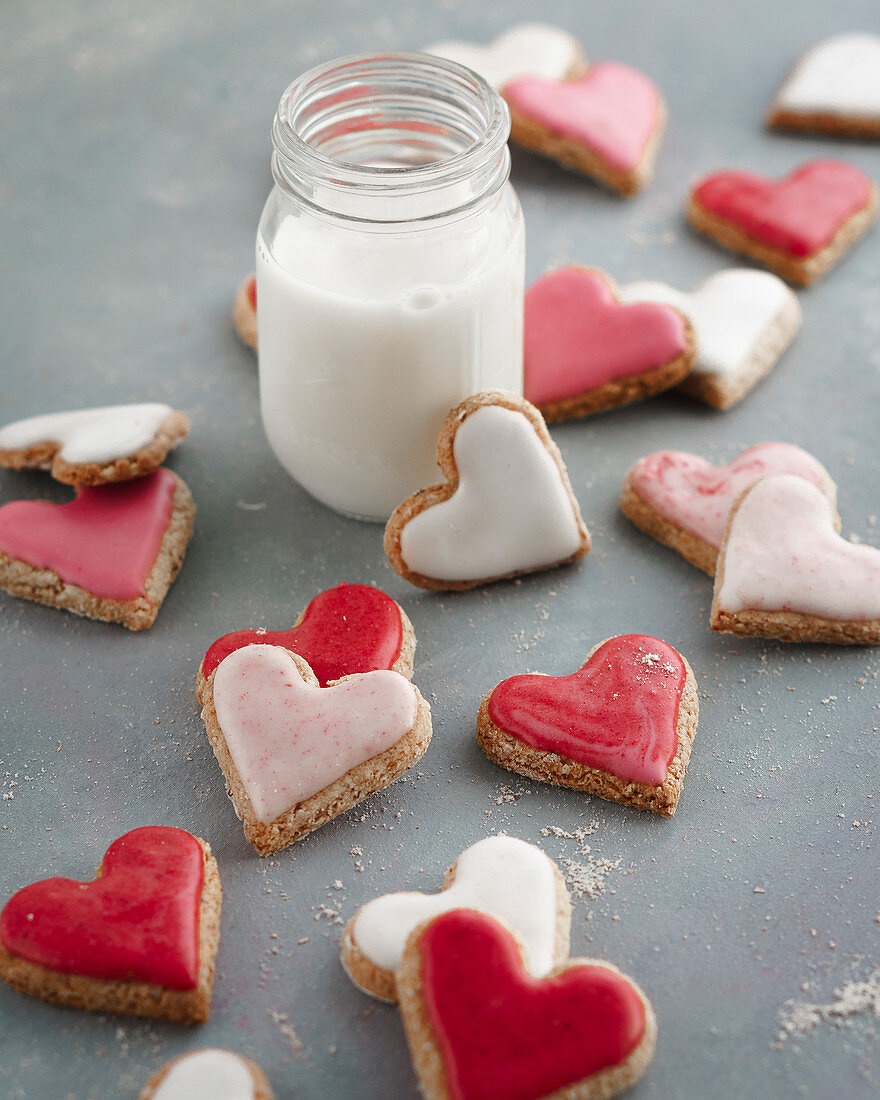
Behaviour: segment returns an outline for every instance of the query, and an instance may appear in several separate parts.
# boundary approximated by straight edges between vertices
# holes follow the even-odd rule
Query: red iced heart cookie
[[[621,63],[605,62],[590,66],[585,75],[575,80],[562,81],[533,76],[525,76],[509,81],[502,90],[510,108],[513,140],[603,182],[624,194],[632,194],[649,179],[665,119],[665,109],[658,88],[639,71]]]
[[[674,386],[689,373],[695,351],[690,326],[680,312],[670,306],[652,303],[621,304],[617,301],[612,281],[598,270],[571,265],[540,277],[526,292],[524,327],[524,393],[549,422],[592,413],[636,401]]]
[[[688,212],[691,224],[726,247],[752,257],[794,283],[808,284],[836,261],[875,218],[878,190],[871,180],[855,166],[842,161],[823,159],[805,163],[779,181],[746,171],[720,171],[707,176],[692,190]]]
[[[235,650],[250,644],[275,644],[297,653],[305,659],[322,686],[343,676],[381,669],[392,669],[409,678],[412,672],[415,637],[410,621],[398,604],[384,593],[372,586],[343,583],[318,595],[310,602],[293,627],[283,631],[243,630],[225,635],[213,643],[204,657],[197,678],[198,697],[202,703],[206,681],[223,659]]]
[[[255,275],[250,275],[239,287],[233,304],[233,323],[236,331],[241,340],[253,350],[257,350],[256,280]]]
[[[9,900],[0,914],[0,977],[19,990],[56,1003],[76,1007],[162,1017],[186,1023],[203,1022],[208,1016],[219,927],[221,891],[219,875],[208,844],[180,829],[158,826],[135,829],[109,846],[93,883],[53,877],[23,888]]]
[[[484,699],[479,712],[477,739],[487,756],[503,767],[540,780],[587,791],[620,802],[672,816],[680,794],[698,718],[698,700],[695,679],[685,658],[660,639],[642,635],[623,635],[606,640],[592,650],[582,667],[571,676],[518,675],[501,682]]]
[[[541,980],[526,971],[519,943],[507,927],[485,913],[460,908],[446,913],[417,928],[409,939],[398,978],[401,1011],[416,1072],[427,1100],[538,1100],[551,1096],[609,1097],[633,1084],[644,1072],[653,1055],[657,1025],[650,1003],[636,984],[610,964],[591,959],[571,959]]]
[[[0,508],[0,586],[15,595],[101,620],[119,622],[136,631],[150,626],[181,564],[191,534],[195,507],[186,484],[162,467],[143,478],[81,489],[73,501],[63,504],[34,501],[15,501]]]

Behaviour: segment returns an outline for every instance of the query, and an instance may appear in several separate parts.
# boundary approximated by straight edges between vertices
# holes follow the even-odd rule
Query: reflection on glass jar
[[[470,70],[425,54],[393,54],[345,59],[314,69],[288,87],[280,102],[273,129],[275,185],[262,215],[257,238],[257,289],[261,407],[267,438],[283,466],[318,500],[349,515],[382,520],[410,493],[439,479],[435,458],[437,431],[447,411],[470,394],[487,388],[522,392],[522,306],[524,275],[524,238],[521,209],[509,182],[508,115],[502,99]]]

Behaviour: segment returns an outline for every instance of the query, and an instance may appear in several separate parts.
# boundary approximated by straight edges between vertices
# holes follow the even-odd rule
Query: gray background
[[[147,399],[168,401],[192,415],[193,434],[171,461],[198,501],[197,534],[154,628],[140,635],[3,597],[0,610],[0,897],[51,873],[87,878],[112,839],[141,823],[175,823],[211,840],[222,870],[226,902],[211,1023],[199,1030],[57,1009],[0,988],[0,1097],[130,1097],[163,1061],[195,1045],[226,1045],[262,1062],[280,1097],[412,1097],[417,1092],[396,1010],[372,1003],[349,984],[336,959],[340,927],[322,905],[346,918],[367,898],[405,885],[432,890],[460,849],[499,828],[540,843],[553,858],[620,860],[600,897],[575,902],[572,948],[615,961],[645,987],[659,1015],[659,1049],[637,1097],[873,1097],[880,1088],[880,1056],[868,1017],[772,1049],[780,1006],[791,997],[828,1003],[841,983],[878,965],[878,653],[716,637],[707,628],[709,580],[635,531],[615,509],[623,472],[645,451],[675,446],[724,462],[753,442],[780,438],[812,448],[838,481],[845,532],[878,541],[879,257],[876,231],[815,288],[802,293],[804,331],[772,375],[739,406],[723,415],[675,395],[555,430],[595,546],[582,565],[463,595],[437,597],[408,588],[384,562],[379,529],[343,519],[310,500],[276,465],[260,432],[254,359],[232,334],[228,313],[238,280],[251,268],[255,225],[270,185],[268,129],[280,91],[310,63],[368,48],[415,48],[446,35],[480,41],[535,13],[578,34],[591,57],[628,60],[659,80],[671,117],[654,184],[626,202],[548,163],[515,151],[512,177],[526,209],[529,278],[567,259],[600,265],[620,281],[657,277],[685,289],[734,261],[684,228],[680,206],[693,176],[724,164],[780,173],[812,155],[843,155],[880,178],[878,147],[772,135],[761,129],[762,111],[800,49],[834,30],[880,29],[876,3],[851,0],[703,5],[664,0],[445,3],[264,0],[241,3],[5,2],[0,43],[5,149],[0,157],[2,422],[46,410]],[[204,735],[192,686],[199,659],[214,637],[241,626],[288,626],[312,595],[341,580],[376,583],[405,605],[419,635],[415,679],[434,707],[435,742],[410,777],[276,857],[261,861],[244,841]],[[569,673],[597,639],[627,630],[655,633],[681,649],[693,664],[703,697],[700,727],[679,811],[672,821],[517,779],[486,762],[472,737],[479,699],[496,680],[527,669]],[[42,475],[2,473],[1,498],[67,496]],[[581,827],[595,819],[591,854],[540,829]]]

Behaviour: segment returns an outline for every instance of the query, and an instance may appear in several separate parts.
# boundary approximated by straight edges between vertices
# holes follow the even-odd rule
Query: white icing
[[[552,863],[536,846],[512,837],[494,836],[483,840],[465,850],[456,862],[454,883],[435,896],[415,892],[402,892],[381,896],[363,906],[356,915],[353,927],[354,939],[361,952],[377,966],[393,971],[398,968],[407,937],[418,924],[439,914],[459,907],[474,908],[501,918],[517,932],[526,944],[529,969],[537,976],[545,974],[554,964],[558,904],[556,879]]]
[[[453,446],[460,485],[450,498],[417,514],[401,529],[400,544],[402,559],[411,570],[436,579],[462,581],[477,580],[550,565],[574,555],[580,545],[579,521],[558,466],[524,414],[499,405],[481,406],[458,427]]]
[[[647,301],[669,305],[681,311],[692,324],[696,339],[697,355],[692,374],[728,378],[748,369],[755,356],[760,355],[765,339],[775,339],[780,324],[790,327],[792,337],[800,327],[801,313],[797,297],[782,279],[771,273],[751,269],[731,268],[717,273],[704,281],[691,293],[684,293],[664,283],[647,281],[630,284],[620,290],[619,299],[626,302]]]
[[[126,457],[140,450],[151,442],[163,422],[174,411],[165,404],[152,403],[103,407],[36,416],[11,423],[0,429],[0,449],[20,450],[44,443],[58,444],[60,458],[71,464],[107,462]]]
[[[835,620],[865,621],[880,618],[880,549],[847,542],[836,533],[834,505],[818,487],[794,475],[777,475],[760,480],[742,500],[731,522],[723,553],[723,575],[717,603],[721,610],[732,612],[744,610],[789,611]]]
[[[776,107],[807,112],[822,112],[859,117],[880,117],[880,36],[862,33],[853,33],[832,37],[816,44],[804,54],[784,83],[777,97]]]
[[[221,662],[214,675],[213,698],[218,722],[237,771],[259,821],[268,824],[300,802],[318,792],[345,773],[397,743],[415,724],[418,706],[415,689],[402,675],[386,669],[353,676],[341,683],[325,688],[306,683],[288,652],[279,646],[254,644],[234,651]]]
[[[152,1100],[254,1100],[255,1094],[253,1079],[249,1069],[239,1057],[231,1052],[214,1048],[193,1052],[174,1064],[153,1095]]]
[[[558,28],[542,23],[522,23],[497,36],[487,47],[460,41],[445,41],[436,43],[426,48],[426,52],[457,62],[477,72],[490,84],[497,88],[518,77],[530,75],[554,79],[565,79],[585,63],[581,45],[574,36]]]

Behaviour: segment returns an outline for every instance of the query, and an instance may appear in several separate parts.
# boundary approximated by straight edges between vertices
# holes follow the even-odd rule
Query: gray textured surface
[[[771,1050],[779,1007],[789,998],[828,1002],[842,982],[878,964],[880,874],[877,869],[878,653],[731,640],[707,631],[708,580],[631,528],[615,509],[622,474],[640,453],[670,445],[725,460],[755,441],[779,438],[811,447],[839,482],[844,531],[879,540],[877,410],[880,397],[880,257],[876,232],[816,288],[803,293],[804,331],[775,373],[739,407],[722,415],[675,396],[555,430],[595,544],[584,565],[465,595],[439,598],[411,590],[386,567],[378,529],[336,517],[306,497],[277,467],[259,430],[255,364],[232,334],[227,315],[238,279],[250,268],[255,225],[268,187],[268,128],[278,95],[291,77],[314,61],[375,46],[411,48],[448,35],[480,40],[535,12],[533,4],[304,1],[218,2],[7,2],[0,54],[5,150],[0,162],[3,379],[0,422],[52,408],[145,399],[167,400],[191,413],[194,433],[172,461],[199,504],[196,539],[154,628],[141,636],[2,597],[0,617],[0,897],[46,874],[87,877],[112,838],[141,823],[173,822],[210,839],[221,865],[226,901],[212,1022],[199,1031],[59,1010],[0,988],[0,1095],[31,1100],[131,1096],[163,1061],[195,1045],[228,1045],[262,1062],[280,1097],[412,1097],[416,1089],[396,1011],[365,1000],[337,965],[338,926],[320,912],[323,904],[348,916],[367,898],[406,885],[433,890],[460,849],[498,828],[541,843],[550,856],[586,861],[575,842],[539,834],[548,825],[569,831],[595,819],[591,858],[619,861],[600,897],[576,901],[572,947],[615,961],[651,995],[661,1027],[658,1053],[637,1097],[873,1097],[880,1088],[880,1053],[867,1016]],[[842,154],[880,178],[878,147],[769,135],[760,126],[766,102],[799,49],[831,31],[879,28],[875,3],[747,0],[729,9],[659,0],[599,4],[546,0],[540,15],[579,34],[591,57],[629,60],[659,80],[672,116],[654,185],[626,203],[551,165],[515,152],[513,176],[527,215],[529,278],[566,259],[599,264],[621,281],[659,277],[685,289],[731,261],[683,228],[679,209],[690,178],[717,165],[749,166],[777,174],[813,154]],[[404,604],[419,634],[415,680],[434,705],[435,741],[417,773],[274,859],[259,860],[244,841],[199,721],[192,680],[202,652],[219,633],[246,625],[286,626],[316,592],[343,579],[376,583]],[[478,700],[497,679],[522,670],[571,671],[598,638],[632,629],[661,635],[689,656],[702,690],[702,719],[679,812],[672,822],[513,778],[485,762],[472,737]],[[65,495],[41,476],[3,473],[1,498]],[[304,1046],[291,1050],[288,1022]]]

